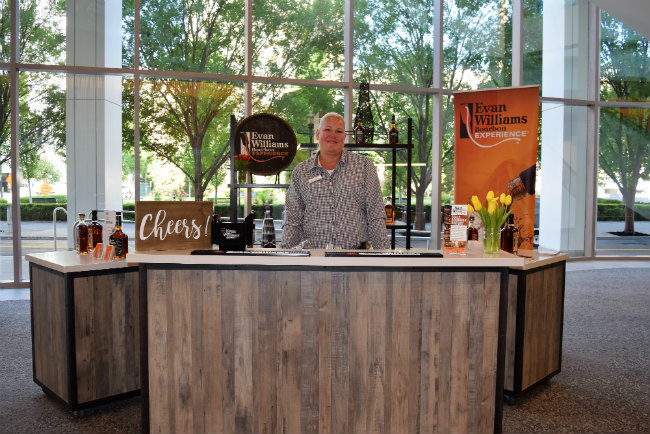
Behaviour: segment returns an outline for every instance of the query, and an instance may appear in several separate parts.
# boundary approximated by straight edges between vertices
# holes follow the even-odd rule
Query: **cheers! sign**
[[[203,202],[189,201],[185,202],[169,201],[137,201],[135,208],[135,220],[136,224],[135,245],[136,250],[170,250],[207,249],[211,248],[211,227],[213,202]]]

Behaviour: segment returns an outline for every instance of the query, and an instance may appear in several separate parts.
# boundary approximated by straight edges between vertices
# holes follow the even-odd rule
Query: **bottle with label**
[[[390,129],[388,134],[389,144],[390,144],[394,145],[399,143],[399,133],[396,127],[395,119],[395,115],[392,115],[391,125],[391,129]]]
[[[218,244],[217,233],[217,227],[220,222],[221,222],[221,218],[219,213],[215,211],[212,218],[211,223],[211,243],[212,245],[216,245]]]
[[[394,224],[395,216],[395,207],[393,206],[390,198],[387,198],[386,204],[385,205],[386,221],[386,225],[392,225]]]
[[[85,214],[80,212],[79,216],[79,220],[75,223],[74,228],[74,234],[75,244],[76,250],[78,254],[87,254],[89,250],[88,241],[88,227],[85,221]]]
[[[268,205],[265,210],[262,229],[262,248],[275,248],[275,235],[274,222],[269,210]]]
[[[251,211],[244,219],[245,233],[245,242],[247,248],[253,248],[254,244],[255,220],[255,215],[256,217],[255,211]]]
[[[115,256],[116,259],[120,259],[125,258],[128,252],[128,237],[122,230],[122,217],[121,212],[116,212],[116,217],[115,228],[113,232],[109,238],[110,245],[114,246]]]
[[[478,230],[475,225],[475,218],[472,214],[469,217],[469,225],[467,231],[467,237],[468,241],[478,241]]]
[[[358,145],[366,143],[365,130],[363,126],[361,121],[359,121],[357,126],[354,130],[355,144],[359,144]]]
[[[98,222],[97,215],[97,211],[93,210],[91,213],[91,222],[88,226],[88,247],[89,251],[93,251],[98,243],[102,243],[103,231],[102,225]]]
[[[504,227],[501,231],[501,250],[511,253],[516,254],[518,250],[519,236],[519,231],[514,223],[514,214],[510,214],[507,219],[506,225]]]

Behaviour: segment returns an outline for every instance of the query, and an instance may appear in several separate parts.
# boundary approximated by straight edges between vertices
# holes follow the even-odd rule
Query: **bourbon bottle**
[[[97,211],[93,210],[91,213],[91,222],[88,226],[88,250],[92,252],[97,244],[102,243],[103,231],[102,225],[98,222],[97,215]]]
[[[516,254],[518,250],[519,238],[519,231],[516,227],[514,223],[514,214],[510,214],[507,219],[507,222],[505,226],[501,231],[501,250],[511,253]]]
[[[366,142],[366,137],[365,129],[363,126],[361,121],[359,121],[357,126],[354,130],[355,144],[359,145],[361,144],[365,144]]]
[[[110,245],[114,246],[115,256],[116,259],[120,259],[125,258],[128,252],[128,237],[122,230],[122,217],[121,212],[116,212],[116,219],[115,228],[112,234],[110,235],[109,240]]]
[[[478,230],[475,226],[475,218],[473,215],[469,215],[469,225],[467,231],[467,237],[468,241],[478,241]]]
[[[80,212],[78,222],[76,222],[75,227],[75,238],[76,250],[78,254],[87,254],[89,250],[88,235],[88,227],[85,221],[85,214]]]
[[[399,143],[399,133],[396,127],[395,119],[395,115],[392,115],[391,126],[391,130],[390,128],[388,136],[389,140],[389,144],[390,144],[394,145]]]
[[[386,221],[386,225],[392,225],[394,224],[395,216],[395,208],[392,204],[390,198],[388,198],[385,205]]]

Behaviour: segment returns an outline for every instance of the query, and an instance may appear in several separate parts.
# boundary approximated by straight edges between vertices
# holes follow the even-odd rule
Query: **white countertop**
[[[501,251],[497,257],[484,257],[481,251],[471,251],[466,255],[446,255],[442,258],[428,257],[401,257],[397,255],[363,257],[359,256],[341,257],[325,257],[325,250],[312,249],[309,256],[270,256],[226,255],[190,255],[188,251],[157,251],[135,252],[127,256],[130,262],[161,264],[166,263],[170,264],[229,265],[249,265],[339,267],[524,267],[526,259]],[[407,250],[399,249],[395,251],[407,253]],[[416,252],[420,249],[412,249],[411,252]],[[425,252],[428,250],[419,250]]]
[[[81,255],[77,254],[76,251],[55,251],[51,252],[26,254],[25,259],[30,262],[36,264],[64,273],[73,272],[79,272],[101,270],[123,268],[130,266],[138,266],[130,261],[122,260],[107,261],[93,258],[91,254]]]
[[[24,257],[30,262],[62,272],[79,272],[123,268],[129,266],[136,266],[140,263],[159,264],[233,265],[344,267],[506,267],[525,270],[532,269],[568,259],[568,254],[541,255],[536,251],[523,252],[533,257],[516,256],[502,251],[495,257],[484,257],[481,248],[470,248],[466,255],[445,255],[441,258],[429,257],[402,257],[395,255],[380,257],[375,256],[367,257],[354,256],[348,257],[325,257],[325,250],[310,250],[310,256],[271,256],[237,255],[190,255],[190,251],[185,250],[171,251],[144,251],[129,253],[126,260],[106,261],[95,259],[90,255],[79,255],[74,251],[61,251],[29,254]],[[414,249],[410,251],[399,249],[395,252],[427,252],[427,250]]]

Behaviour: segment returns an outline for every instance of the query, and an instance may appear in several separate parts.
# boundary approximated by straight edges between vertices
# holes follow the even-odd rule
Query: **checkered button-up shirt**
[[[363,242],[369,241],[374,249],[388,249],[390,245],[385,224],[386,215],[380,186],[376,170],[372,162],[368,157],[344,150],[340,160],[331,174],[318,164],[318,154],[296,166],[292,174],[291,184],[286,195],[286,212],[283,224],[283,248],[291,248],[303,244],[303,248],[325,248],[329,244],[336,248],[355,249]]]

